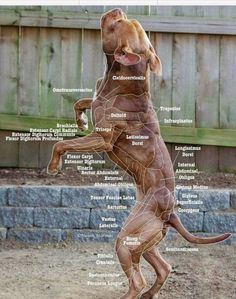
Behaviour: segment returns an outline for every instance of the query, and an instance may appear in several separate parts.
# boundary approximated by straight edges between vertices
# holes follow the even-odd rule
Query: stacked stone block
[[[84,242],[89,241],[94,241],[107,242],[115,240],[116,236],[135,202],[135,189],[130,187],[125,188],[111,187],[112,188],[89,187],[45,186],[2,186],[0,189],[0,240],[9,239],[14,239],[26,242],[58,242],[67,240]],[[178,213],[183,223],[188,230],[197,234],[217,234],[226,232],[230,232],[234,235],[225,243],[230,244],[236,243],[236,191],[226,190],[177,190],[176,195],[178,202],[176,209],[185,209],[198,208],[198,211],[193,213],[183,212]],[[187,192],[194,195],[201,204],[193,206],[191,203],[184,203],[183,196]],[[105,226],[103,221],[105,218]]]

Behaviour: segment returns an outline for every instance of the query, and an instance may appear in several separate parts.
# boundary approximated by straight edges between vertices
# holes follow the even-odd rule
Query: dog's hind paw
[[[148,292],[143,293],[140,298],[141,299],[158,299],[159,298],[159,294],[153,294],[147,291]]]

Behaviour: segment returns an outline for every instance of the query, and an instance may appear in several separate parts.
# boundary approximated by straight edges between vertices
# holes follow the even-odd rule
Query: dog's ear
[[[160,59],[155,52],[155,51],[151,44],[148,51],[150,53],[148,54],[149,60],[150,70],[155,73],[159,76],[162,76],[162,64]]]
[[[122,64],[127,66],[132,65],[134,65],[140,62],[141,58],[138,54],[134,53],[127,47],[119,47],[115,50],[114,55],[114,57],[116,61]]]

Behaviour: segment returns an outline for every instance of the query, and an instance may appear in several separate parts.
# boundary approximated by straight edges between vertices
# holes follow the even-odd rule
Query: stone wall
[[[132,206],[135,201],[135,192],[134,188],[120,188],[116,187],[108,188],[86,187],[48,186],[5,186],[0,188],[0,240],[9,239],[15,239],[27,242],[56,242],[69,240],[78,241],[101,241],[103,242],[115,240],[117,234],[128,215]],[[177,190],[176,194],[178,205],[176,209],[181,218],[183,223],[188,230],[197,234],[212,235],[227,232],[232,232],[233,236],[224,243],[229,244],[236,244],[236,190]],[[170,232],[169,238],[173,237],[174,233]]]

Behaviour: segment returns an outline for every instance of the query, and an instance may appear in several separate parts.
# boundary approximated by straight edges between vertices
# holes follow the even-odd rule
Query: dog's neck
[[[126,66],[119,63],[115,60],[113,55],[106,55],[107,61],[107,67],[104,75],[103,84],[104,84],[103,89],[105,93],[106,85],[108,85],[110,90],[112,89],[117,90],[117,94],[121,94],[132,93],[139,95],[149,91],[149,70],[147,62],[143,54],[141,57],[141,61],[138,64]],[[136,77],[136,80],[129,78],[131,77]],[[120,79],[122,75],[125,79]]]

